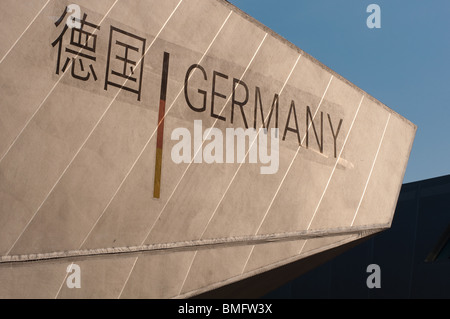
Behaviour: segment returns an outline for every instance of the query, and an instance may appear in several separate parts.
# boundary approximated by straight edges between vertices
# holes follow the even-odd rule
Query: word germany
[[[233,124],[236,116],[241,116],[243,122],[246,129],[248,129],[250,119],[247,118],[244,108],[250,108],[251,112],[253,116],[252,123],[254,129],[261,127],[268,130],[274,115],[275,120],[274,128],[279,129],[279,94],[275,93],[272,100],[270,111],[265,113],[263,107],[263,101],[260,87],[255,86],[254,91],[254,96],[250,94],[249,87],[246,82],[236,78],[230,79],[229,75],[213,70],[210,75],[201,64],[193,64],[188,69],[185,76],[184,95],[187,106],[192,110],[199,113],[207,113],[212,117],[222,121],[229,121]],[[286,118],[281,122],[286,124],[284,124],[282,140],[286,140],[288,131],[298,142],[299,146],[304,146],[309,149],[310,143],[310,129],[311,127],[320,153],[324,153],[324,111],[314,115],[309,105],[304,106],[304,121],[305,125],[303,131],[305,131],[305,146],[302,142],[301,129],[297,109],[296,102],[291,100]],[[337,140],[339,135],[343,120],[334,121],[331,115],[327,113],[329,132],[333,139],[333,152],[335,159],[337,156]],[[212,88],[209,92],[191,85],[193,75],[195,70],[199,70],[200,75],[195,75],[196,82],[203,81],[205,85]],[[219,98],[223,100],[231,99],[230,108],[227,115],[219,109],[216,104]],[[194,89],[200,98],[201,103],[193,105],[190,89]],[[222,81],[229,86],[228,92],[219,92],[217,86],[218,81]],[[261,123],[258,127],[258,112]],[[251,96],[255,98],[251,102]]]

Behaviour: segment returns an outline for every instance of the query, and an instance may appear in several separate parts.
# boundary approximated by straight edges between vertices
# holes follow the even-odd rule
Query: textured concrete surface
[[[413,124],[244,13],[223,0],[142,0],[50,1],[1,1],[0,89],[2,97],[0,114],[0,297],[77,298],[153,298],[189,297],[352,241],[390,226],[416,130]],[[193,148],[190,162],[177,164],[171,159],[171,150],[179,142],[170,138],[175,128],[186,128],[194,134],[194,120],[202,120],[203,128],[260,128],[268,118],[274,95],[278,95],[278,114],[273,113],[269,127],[280,127],[279,166],[276,174],[262,175],[258,163],[196,163]],[[164,51],[170,54],[165,109],[160,198],[153,198],[157,134]],[[63,29],[70,12],[57,24],[66,7],[73,3],[79,5],[83,23],[81,39],[79,29]],[[68,265],[80,265],[82,287],[70,289],[66,284]],[[189,77],[187,71],[197,63]]]

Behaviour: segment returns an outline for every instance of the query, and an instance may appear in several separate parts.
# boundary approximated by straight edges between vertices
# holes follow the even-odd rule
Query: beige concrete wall
[[[364,230],[379,230],[390,226],[416,129],[413,124],[282,38],[222,0],[140,0],[50,1],[2,1],[0,39],[3,45],[0,51],[0,224],[0,297],[85,298],[152,298],[187,297],[359,238]],[[280,140],[278,173],[270,175],[260,174],[260,164],[239,164],[174,163],[170,152],[178,142],[170,139],[173,129],[184,127],[194,133],[194,120],[203,120],[203,128],[245,128],[244,115],[249,127],[253,127],[256,87],[260,90],[264,113],[267,117],[275,94],[279,94],[279,124],[281,137],[286,126],[295,127],[291,105],[294,100],[301,142],[300,147],[296,133],[288,130],[285,140]],[[83,81],[71,75],[71,66],[57,74],[58,47],[51,46],[65,26],[53,24],[71,2],[79,5],[88,22],[98,25],[95,53],[85,49],[80,53],[95,55],[96,61],[78,57],[75,72],[82,75],[91,74],[89,80]],[[111,26],[145,39],[145,49],[130,55],[135,62],[144,55],[142,72],[138,64],[133,73],[143,79],[119,83],[134,89],[142,83],[141,95],[109,85],[105,88],[106,77],[113,78],[106,68],[111,46],[110,69],[118,70],[121,62],[113,57],[122,54],[114,40],[127,41],[138,47],[143,41],[111,31]],[[165,51],[170,54],[162,162],[161,198],[153,198],[155,159],[163,55]],[[248,103],[243,107],[244,117],[236,105],[231,124],[233,79],[245,82],[248,87]],[[200,108],[204,99],[199,90],[207,91],[205,112],[195,112],[188,107],[184,92],[186,72],[192,64],[200,64],[206,72],[206,81],[199,68],[191,75],[187,89],[192,104]],[[68,289],[66,268],[72,262],[81,266],[82,289]],[[317,130],[323,115],[323,152],[316,142],[313,127],[309,126],[309,148],[306,147],[307,106]],[[216,91],[227,97],[215,96],[214,113],[226,120],[211,116],[212,85],[215,71],[224,75],[216,77]],[[242,101],[246,96],[242,86],[236,86],[236,101]],[[70,28],[63,39],[62,48],[70,48]],[[331,126],[335,132],[341,119],[342,125],[335,142]],[[257,129],[263,124],[257,108]],[[62,52],[61,67],[70,54]],[[140,253],[124,254],[131,246]],[[19,259],[33,261],[26,263],[14,261]]]

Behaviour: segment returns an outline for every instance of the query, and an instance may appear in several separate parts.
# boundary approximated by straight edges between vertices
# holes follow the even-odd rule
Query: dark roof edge
[[[412,186],[425,183],[434,183],[445,182],[450,183],[450,174],[446,175],[439,176],[433,177],[432,177],[425,179],[411,182],[405,183],[404,182],[403,186]]]

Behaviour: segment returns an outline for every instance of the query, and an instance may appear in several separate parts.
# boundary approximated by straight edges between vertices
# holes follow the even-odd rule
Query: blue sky
[[[323,63],[418,126],[416,137],[406,172],[404,182],[410,182],[450,174],[450,1],[444,0],[374,0],[370,1],[356,0],[228,0],[233,4]],[[366,24],[367,17],[371,14],[366,12],[368,5],[374,3],[381,7],[381,29],[369,29]]]

